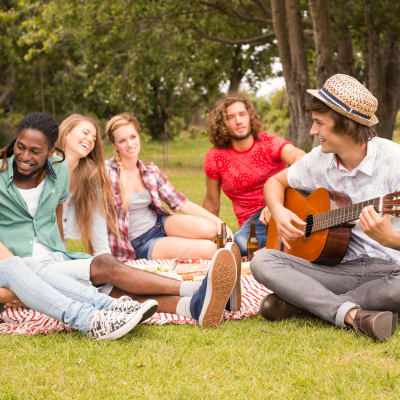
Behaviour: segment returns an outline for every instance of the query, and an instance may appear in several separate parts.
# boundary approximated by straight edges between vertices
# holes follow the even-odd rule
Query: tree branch
[[[271,23],[271,19],[264,18],[260,17],[248,17],[236,11],[230,11],[218,4],[206,1],[200,1],[200,3],[208,7],[209,7],[213,8],[217,10],[221,13],[230,17],[236,18],[242,20],[242,21],[253,22]]]
[[[226,44],[235,45],[242,45],[260,42],[264,41],[270,37],[274,34],[271,32],[261,35],[243,39],[231,39],[214,36],[208,34],[202,31],[201,31],[195,27],[192,28],[201,36],[206,39]]]
[[[269,15],[270,14],[270,10],[266,9],[268,8],[266,7],[264,2],[259,0],[253,0],[266,15]],[[272,19],[271,17],[271,21],[272,23]]]

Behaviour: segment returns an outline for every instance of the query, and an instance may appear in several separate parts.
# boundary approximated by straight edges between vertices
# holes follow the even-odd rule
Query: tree
[[[285,2],[278,0],[271,0],[272,13],[274,28],[278,44],[278,48],[287,90],[289,98],[289,102],[291,123],[289,128],[288,137],[298,145],[302,147],[310,146],[311,142],[310,135],[308,134],[310,123],[310,118],[304,114],[304,105],[306,90],[309,86],[309,77],[307,63],[306,52],[299,4],[297,0],[285,0]]]
[[[291,121],[287,135],[295,144],[308,147],[311,142],[308,133],[310,118],[304,115],[305,90],[310,87],[320,87],[329,75],[339,72],[353,75],[368,86],[380,102],[378,113],[381,123],[377,128],[381,136],[391,138],[396,113],[400,106],[400,48],[400,3],[383,0],[376,2],[369,0],[269,0],[197,0],[190,2],[171,0],[122,0],[118,2],[69,0],[4,0],[0,6],[0,116],[40,109],[48,111],[60,118],[74,111],[94,114],[103,119],[125,110],[135,111],[146,130],[155,138],[166,137],[165,132],[173,132],[171,120],[184,119],[187,124],[218,96],[223,85],[235,92],[245,78],[251,87],[273,75],[270,67],[279,55],[287,88]]]
[[[378,99],[379,103],[377,115],[380,121],[377,129],[380,136],[391,139],[393,134],[397,113],[400,108],[400,3],[383,0],[379,2],[366,1],[364,7],[359,7],[359,12],[363,12],[364,22],[362,41],[365,64],[365,76],[368,87]]]

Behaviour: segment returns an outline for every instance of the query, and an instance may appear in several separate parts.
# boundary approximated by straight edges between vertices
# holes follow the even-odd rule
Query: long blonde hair
[[[141,129],[140,124],[134,115],[127,113],[122,113],[115,116],[108,121],[106,125],[106,135],[109,141],[113,144],[115,143],[115,138],[114,133],[119,127],[127,125],[132,124],[140,137]],[[121,198],[125,211],[128,212],[129,208],[129,202],[127,190],[127,179],[126,174],[124,170],[121,158],[118,151],[114,149],[114,157],[120,168],[120,188]]]
[[[56,144],[61,150],[65,151],[66,138],[73,128],[74,128],[81,122],[85,121],[93,125],[96,131],[96,138],[93,149],[85,158],[80,158],[77,166],[71,174],[71,181],[70,190],[75,206],[75,216],[78,227],[81,231],[82,239],[92,252],[91,242],[91,229],[93,221],[93,210],[98,209],[102,213],[106,220],[108,226],[117,236],[119,233],[117,226],[117,219],[111,189],[111,185],[105,169],[105,160],[100,131],[99,125],[92,118],[78,114],[72,114],[61,123],[59,129],[59,137]]]

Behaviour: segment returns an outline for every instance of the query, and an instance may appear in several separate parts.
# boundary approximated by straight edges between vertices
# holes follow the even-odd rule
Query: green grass
[[[258,316],[244,320],[222,323],[219,329],[210,330],[189,326],[140,326],[121,340],[108,343],[94,342],[77,333],[66,333],[29,337],[0,336],[0,399],[206,399],[398,399],[400,395],[400,344],[399,331],[385,344],[375,343],[370,338],[356,336],[354,332],[341,330],[318,319],[293,319],[277,323],[271,323]],[[170,168],[163,168],[172,182],[192,200],[200,204],[204,193],[204,176],[201,166],[208,144],[205,138],[192,143],[188,137],[170,144]],[[144,143],[141,157],[147,161],[154,161],[161,167],[160,144]],[[233,228],[237,227],[230,202],[225,198],[222,204],[222,216]]]
[[[216,399],[223,398],[252,399],[269,398],[292,399],[307,398],[330,399],[395,399],[400,397],[400,343],[398,335],[385,344],[374,343],[368,338],[358,337],[352,332],[341,331],[321,321],[294,319],[278,323],[270,323],[258,316],[247,320],[223,323],[218,330],[209,330],[188,326],[141,326],[121,340],[108,343],[100,343],[89,340],[76,333],[29,337],[0,337],[0,348],[2,361],[0,383],[2,399],[162,399]]]

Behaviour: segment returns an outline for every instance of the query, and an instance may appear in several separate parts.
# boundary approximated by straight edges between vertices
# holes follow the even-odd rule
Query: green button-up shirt
[[[50,159],[47,165],[45,177],[45,186],[41,195],[36,213],[33,217],[29,212],[26,204],[18,189],[13,181],[13,167],[14,155],[7,159],[8,163],[7,169],[0,173],[0,241],[15,255],[22,257],[27,257],[32,256],[33,242],[35,234],[40,241],[52,250],[65,253],[69,257],[75,259],[91,257],[88,254],[76,252],[67,252],[59,231],[56,215],[56,207],[67,200],[69,196],[69,170],[66,162],[56,163],[52,162],[59,161],[59,157],[55,156]]]

